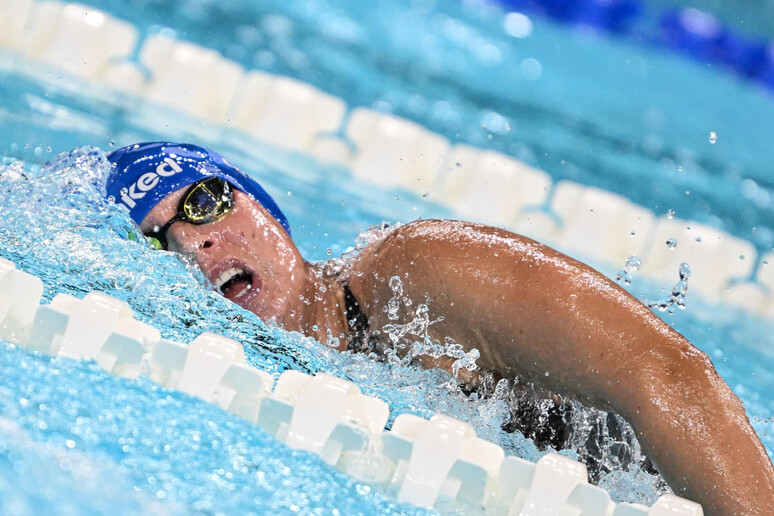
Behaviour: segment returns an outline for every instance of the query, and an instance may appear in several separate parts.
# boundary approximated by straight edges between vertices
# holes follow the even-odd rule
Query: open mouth
[[[214,283],[220,290],[227,299],[234,301],[238,300],[250,292],[254,288],[253,283],[253,274],[239,267],[233,267],[220,273]]]

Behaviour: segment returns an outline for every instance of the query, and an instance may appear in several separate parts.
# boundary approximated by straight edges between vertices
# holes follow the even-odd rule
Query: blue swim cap
[[[139,224],[158,202],[174,191],[208,177],[218,177],[225,180],[260,203],[290,234],[290,227],[287,219],[270,195],[253,179],[227,161],[216,152],[196,145],[162,142],[150,142],[131,145],[109,153],[106,158],[115,165],[108,177],[106,187],[107,193],[116,203],[126,207],[134,221]]]

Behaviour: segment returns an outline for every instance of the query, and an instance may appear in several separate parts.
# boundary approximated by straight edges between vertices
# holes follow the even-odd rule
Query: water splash
[[[45,279],[47,301],[60,292],[79,295],[95,289],[129,302],[139,319],[159,327],[165,338],[188,343],[202,331],[214,331],[245,343],[249,363],[275,374],[291,368],[306,372],[326,371],[355,381],[366,394],[379,396],[390,404],[391,418],[406,412],[426,417],[438,411],[472,423],[478,435],[502,446],[508,453],[534,461],[542,455],[535,443],[518,432],[504,432],[502,428],[511,417],[505,385],[484,374],[480,391],[466,394],[453,376],[477,369],[478,352],[448,338],[438,342],[429,338],[431,326],[441,320],[431,317],[432,301],[419,304],[407,302],[401,277],[391,283],[401,316],[388,327],[383,340],[391,348],[406,347],[389,360],[372,361],[364,354],[339,353],[314,340],[267,325],[212,290],[195,265],[175,254],[151,250],[125,212],[104,199],[99,182],[108,167],[101,151],[87,148],[63,155],[34,173],[16,161],[0,169],[0,184],[9,208],[0,220],[1,255]],[[224,497],[237,513],[257,494],[275,496],[275,489],[254,486],[256,468],[233,468],[216,453],[203,455],[201,441],[218,442],[225,453],[237,453],[251,464],[275,464],[278,471],[287,471],[285,464],[295,464],[277,483],[301,481],[295,477],[323,479],[328,487],[342,481],[338,474],[320,465],[299,466],[283,452],[278,456],[260,450],[278,447],[273,441],[265,441],[256,429],[200,401],[143,383],[111,378],[95,366],[39,357],[21,349],[4,350],[2,413],[16,422],[38,442],[64,443],[68,439],[111,464],[128,471],[133,490],[154,495],[160,489],[193,510],[225,507]],[[381,225],[361,235],[345,257],[325,264],[333,269],[351,266],[347,259],[401,227]],[[450,360],[452,373],[409,366],[421,354]],[[555,399],[532,394],[538,425],[552,419]],[[33,395],[49,407],[41,414],[40,403],[21,409],[15,401]],[[383,502],[366,497],[361,510],[391,510]],[[154,451],[170,446],[181,451],[181,460],[170,460]],[[358,485],[341,488],[342,497],[359,497]],[[75,428],[86,436],[98,436],[97,441],[71,439]],[[128,412],[115,413],[112,400],[120,399]],[[222,490],[234,487],[239,496],[223,497]],[[629,501],[642,501],[637,493],[621,493]],[[84,414],[104,414],[106,421],[85,418]],[[117,446],[117,452],[106,458],[99,455]],[[206,505],[190,505],[196,496]],[[309,500],[303,506],[312,510],[315,500]],[[246,430],[253,445],[243,443]],[[62,373],[62,369],[76,369],[78,374]],[[233,477],[224,480],[221,470]],[[167,429],[156,436],[157,428]]]
[[[670,492],[667,484],[644,455],[633,428],[620,416],[595,409],[554,393],[538,390],[534,385],[516,380],[510,384],[503,379],[497,386],[494,397],[500,397],[509,407],[510,417],[503,427],[510,431],[520,433],[530,438],[540,450],[556,450],[586,464],[590,481],[610,488],[612,497],[618,501],[628,497],[624,493],[638,492],[639,503],[651,504],[662,494]]]
[[[686,263],[682,263],[679,267],[679,282],[673,287],[669,296],[661,300],[656,301],[642,300],[649,308],[658,310],[662,312],[674,313],[676,309],[685,309],[685,301],[688,289],[688,279],[691,274],[690,266]]]
[[[403,295],[403,285],[399,276],[392,276],[389,281],[389,286],[393,294],[387,305],[387,312],[388,318],[392,321],[398,320],[401,301],[405,299]]]
[[[432,339],[429,334],[430,326],[443,321],[443,316],[431,321],[427,304],[422,303],[417,306],[413,313],[413,317],[407,322],[402,324],[394,323],[384,325],[382,329],[387,336],[392,347],[384,350],[388,360],[395,363],[410,364],[414,358],[424,355],[437,357],[443,354],[439,341]]]
[[[634,431],[621,417],[614,414],[587,408],[575,403],[571,415],[572,434],[569,440],[569,446],[577,451],[580,459],[586,464],[592,481],[596,483],[602,475],[618,470],[627,470],[644,459],[642,452]]]
[[[409,365],[419,358],[439,359],[443,357],[448,357],[454,360],[451,366],[454,380],[459,378],[459,373],[463,370],[471,372],[478,369],[476,362],[480,357],[479,349],[473,348],[466,353],[462,344],[447,336],[442,343],[430,335],[430,327],[443,321],[443,316],[434,319],[430,318],[430,309],[427,303],[418,304],[412,311],[413,302],[408,296],[404,296],[402,279],[398,276],[392,276],[388,283],[393,294],[387,304],[387,317],[392,322],[383,326],[382,330],[392,347],[381,350],[390,362]],[[402,311],[404,319],[408,318],[407,322],[399,323]]]
[[[355,240],[355,245],[345,250],[340,257],[333,257],[317,264],[319,274],[331,277],[345,277],[349,275],[355,260],[364,249],[384,239],[396,230],[404,225],[401,223],[392,223],[382,222],[382,223],[371,227],[359,233]]]

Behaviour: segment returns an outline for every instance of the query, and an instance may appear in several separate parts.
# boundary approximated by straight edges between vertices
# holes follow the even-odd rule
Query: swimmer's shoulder
[[[399,269],[404,263],[409,265],[420,260],[435,248],[440,242],[449,238],[449,236],[469,228],[471,223],[456,220],[436,219],[424,219],[411,222],[392,228],[386,236],[375,241],[363,249],[353,263],[352,274],[367,273],[386,273],[391,269]]]
[[[500,267],[495,260],[498,253],[493,247],[520,245],[550,249],[531,239],[499,228],[466,221],[445,219],[426,219],[411,222],[394,229],[384,238],[374,242],[363,249],[353,262],[349,272],[348,282],[355,296],[359,298],[378,297],[389,285],[390,277],[399,276],[405,285],[407,279],[419,285],[442,281],[449,286],[448,282],[459,277],[459,268],[481,267],[487,269]]]
[[[615,290],[619,296],[626,292],[618,286],[602,280],[602,275],[587,265],[535,240],[500,228],[459,220],[429,219],[411,222],[395,229],[384,238],[367,246],[353,262],[349,282],[353,294],[367,303],[372,299],[383,302],[393,296],[390,280],[396,276],[401,280],[404,292],[415,294],[419,300],[428,292],[456,299],[469,299],[486,303],[486,292],[493,286],[504,289],[528,283],[532,284],[540,278],[540,289],[548,295],[562,297],[590,282],[595,284],[598,290]]]
[[[549,252],[554,250],[530,238],[499,228],[479,223],[450,219],[424,219],[407,223],[391,230],[386,237],[375,242],[363,249],[355,263],[361,268],[380,270],[387,266],[395,266],[404,261],[431,259],[436,260],[439,256],[433,256],[433,252],[445,252],[444,256],[451,257],[462,255],[469,257],[489,248],[494,244],[507,244],[520,243]]]

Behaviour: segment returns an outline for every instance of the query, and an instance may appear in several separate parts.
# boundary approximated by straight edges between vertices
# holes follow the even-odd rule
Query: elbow
[[[643,414],[639,412],[647,408],[647,418],[671,419],[677,411],[703,410],[701,400],[714,396],[721,392],[733,396],[726,384],[717,373],[708,355],[685,341],[687,345],[678,347],[664,346],[654,347],[637,359],[637,371],[632,377],[632,398],[635,402],[627,411],[629,416],[637,418]]]

